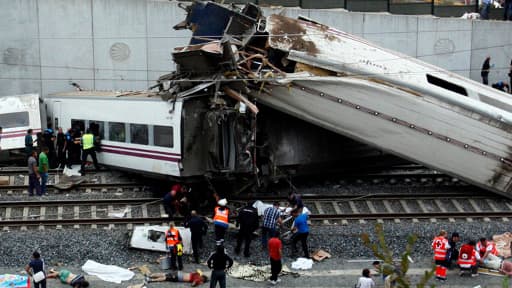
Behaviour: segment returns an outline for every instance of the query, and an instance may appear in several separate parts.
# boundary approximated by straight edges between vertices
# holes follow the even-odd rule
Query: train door
[[[58,100],[53,102],[52,101],[52,105],[51,109],[52,113],[49,114],[51,115],[47,115],[47,127],[52,126],[55,131],[63,124],[60,122],[62,118],[62,102]]]

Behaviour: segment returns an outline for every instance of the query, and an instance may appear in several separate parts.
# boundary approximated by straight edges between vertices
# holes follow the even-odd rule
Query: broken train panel
[[[197,1],[187,8],[188,16],[177,28],[190,28],[193,32],[191,45],[175,51],[174,58],[177,64],[176,80],[195,81],[214,78],[215,88],[213,96],[227,95],[249,106],[251,98],[268,106],[327,129],[460,178],[495,192],[510,195],[511,160],[510,149],[511,142],[510,132],[512,100],[506,95],[493,89],[421,61],[377,46],[365,40],[306,19],[293,19],[278,15],[263,17],[257,7],[251,4],[240,10],[209,2]],[[258,113],[255,106],[251,113]],[[185,62],[185,57],[194,56]],[[230,96],[226,91],[235,91]]]

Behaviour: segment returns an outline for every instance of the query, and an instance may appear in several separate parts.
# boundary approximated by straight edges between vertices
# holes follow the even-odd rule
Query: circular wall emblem
[[[446,54],[453,53],[455,50],[455,46],[454,42],[450,39],[438,39],[434,45],[434,50],[436,54]]]
[[[110,57],[115,61],[123,61],[128,59],[131,53],[130,49],[128,45],[124,43],[123,43],[118,42],[113,44],[110,48]]]
[[[24,55],[23,50],[22,50],[18,48],[8,48],[4,51],[3,56],[3,63],[10,65],[23,64],[24,60]]]

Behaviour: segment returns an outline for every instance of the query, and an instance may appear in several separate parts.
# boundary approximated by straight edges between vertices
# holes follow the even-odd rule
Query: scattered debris
[[[5,185],[9,185],[9,177],[7,176],[0,176],[0,185],[5,186]]]
[[[132,248],[155,251],[163,252],[167,252],[165,241],[165,234],[169,226],[155,225],[153,226],[135,226],[133,230],[129,245]],[[182,238],[183,246],[183,254],[192,254],[191,241],[191,234],[189,229],[184,227],[177,227]]]
[[[318,262],[322,261],[327,258],[331,258],[331,254],[330,254],[324,250],[323,249],[319,249],[311,254],[311,258],[316,261]]]
[[[232,267],[228,271],[228,275],[235,278],[246,280],[259,282],[268,280],[271,274],[270,265],[261,266],[261,265],[256,266],[251,264],[244,265],[238,264],[240,263],[235,262]],[[301,275],[296,272],[291,271],[286,265],[283,265],[282,270],[280,274],[281,276],[288,275],[293,275],[295,278]]]

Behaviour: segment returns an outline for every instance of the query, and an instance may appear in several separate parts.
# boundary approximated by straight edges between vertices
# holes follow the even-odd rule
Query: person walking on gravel
[[[279,237],[279,232],[275,231],[272,237],[268,242],[268,249],[270,260],[271,272],[270,283],[274,285],[281,281],[278,276],[282,269],[282,261],[281,263],[282,255],[282,243]]]

